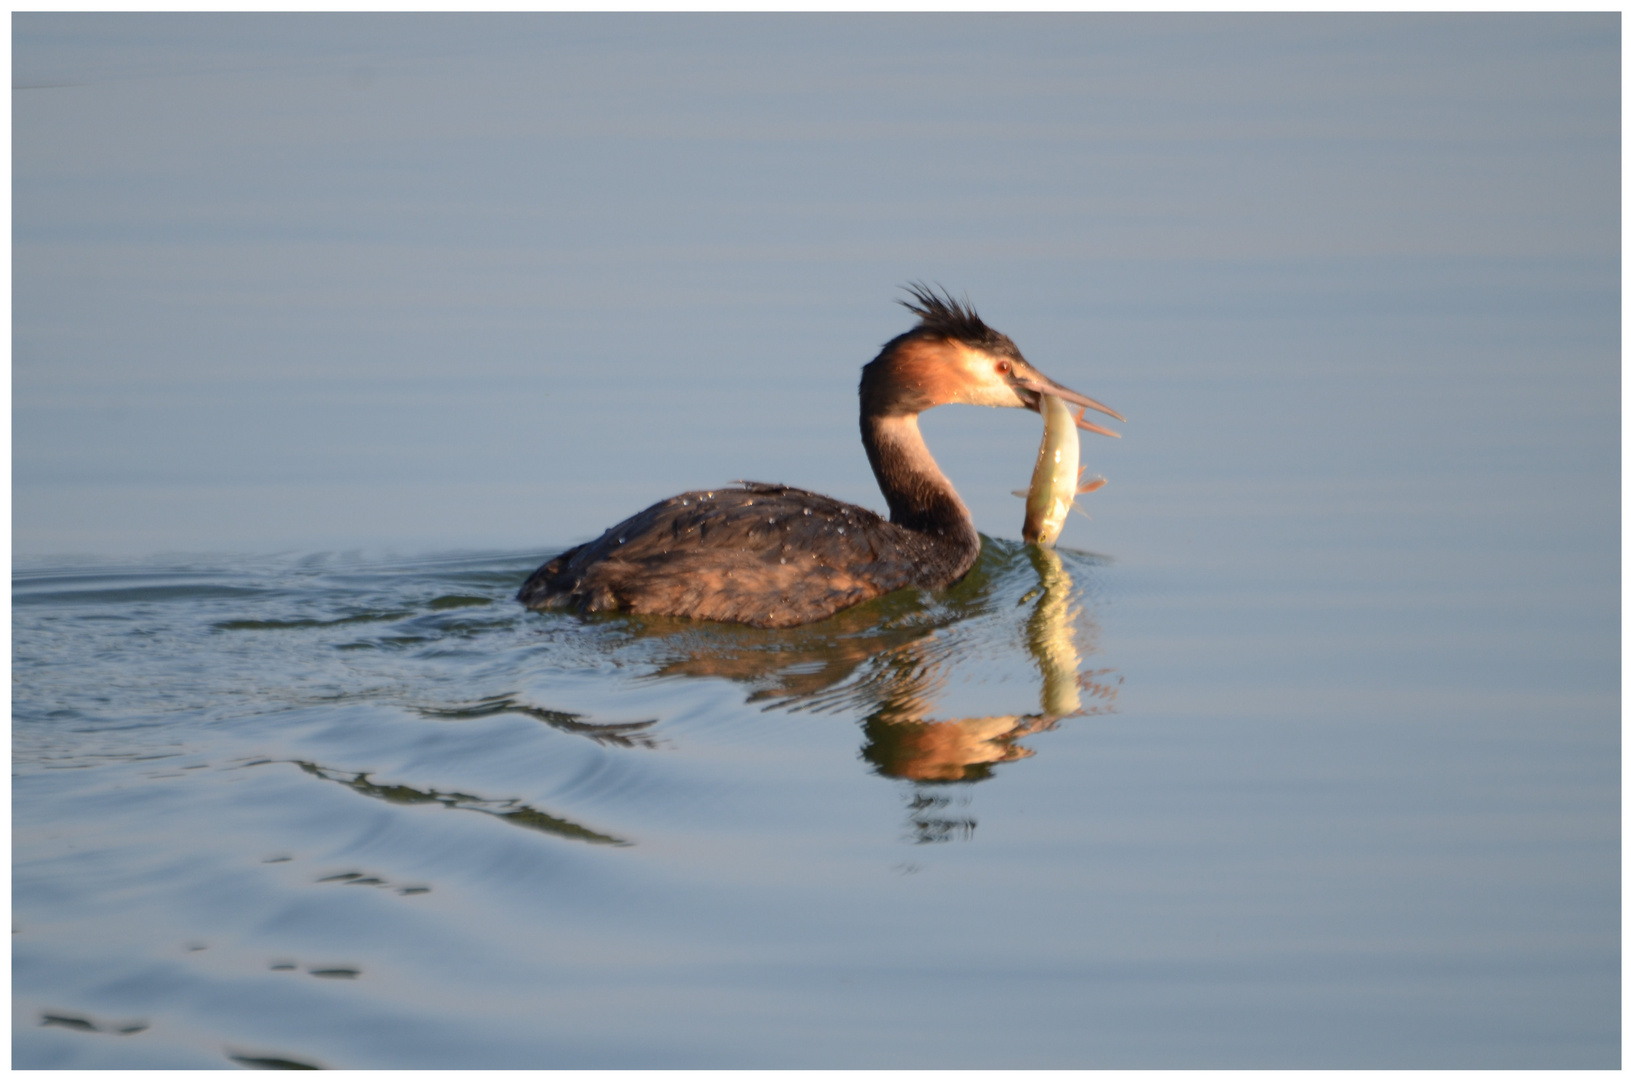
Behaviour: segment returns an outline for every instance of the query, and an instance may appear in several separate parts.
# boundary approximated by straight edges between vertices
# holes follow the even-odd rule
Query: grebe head
[[[914,299],[899,301],[921,319],[917,326],[887,343],[878,357],[863,369],[861,391],[863,410],[879,416],[914,414],[938,405],[956,403],[1039,410],[1042,393],[1124,420],[1117,412],[1048,378],[1027,362],[1011,339],[986,325],[966,301],[961,302],[916,283],[907,287]],[[1120,434],[1078,417],[1077,424],[1083,429],[1114,437]]]

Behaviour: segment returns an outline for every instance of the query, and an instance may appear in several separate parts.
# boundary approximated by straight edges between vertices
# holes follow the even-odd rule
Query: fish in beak
[[[1086,420],[1085,411],[1090,408],[1124,422],[1125,418],[1114,410],[1088,397],[1061,385],[1026,364],[1015,364],[1009,378],[1027,408],[1040,412],[1043,395],[1051,396],[1081,407],[1074,421],[1078,428],[1119,439],[1120,433]]]

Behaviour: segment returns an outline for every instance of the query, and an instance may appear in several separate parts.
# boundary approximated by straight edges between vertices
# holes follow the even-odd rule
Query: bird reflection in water
[[[909,809],[914,837],[922,843],[970,836],[974,822],[945,815],[960,796],[942,786],[974,783],[993,777],[996,766],[1034,755],[1020,740],[1051,729],[1067,718],[1111,712],[1121,679],[1111,670],[1083,670],[1082,659],[1097,650],[1097,629],[1060,554],[1050,548],[987,539],[977,565],[965,579],[938,596],[905,590],[846,611],[812,626],[777,630],[634,617],[637,636],[658,642],[656,677],[721,677],[752,685],[749,700],[769,708],[803,712],[862,711],[865,742],[860,753],[878,775],[913,782]],[[1042,681],[1036,709],[989,716],[938,719],[933,715],[956,663],[991,637],[990,620],[1029,605],[1020,634]]]

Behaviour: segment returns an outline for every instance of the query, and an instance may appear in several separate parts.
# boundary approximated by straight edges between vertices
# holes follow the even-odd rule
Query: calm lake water
[[[1620,1060],[1620,17],[176,17],[15,15],[13,22],[13,1063],[15,1067],[1618,1067]],[[512,594],[542,560],[668,494],[742,478],[790,482],[881,509],[854,426],[858,368],[911,320],[891,302],[917,278],[964,292],[1043,371],[1127,415],[1121,441],[1084,437],[1083,461],[1108,478],[1050,556],[1017,542],[1040,423],[1030,412],[941,408],[923,418],[927,440],[988,538],[976,571],[944,594],[901,593],[796,631],[522,611]]]

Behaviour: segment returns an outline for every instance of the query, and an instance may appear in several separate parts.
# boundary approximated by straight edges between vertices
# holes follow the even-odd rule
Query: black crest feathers
[[[1019,356],[1018,351],[1010,339],[983,322],[966,297],[960,302],[952,297],[943,287],[938,291],[920,283],[912,283],[904,287],[914,299],[898,301],[921,319],[918,325],[895,340],[891,345],[912,339],[937,338],[959,340],[994,354]]]
[[[918,330],[941,336],[979,343],[995,334],[980,318],[966,298],[960,302],[952,297],[943,287],[939,292],[919,281],[904,286],[914,299],[897,301],[920,318]]]

